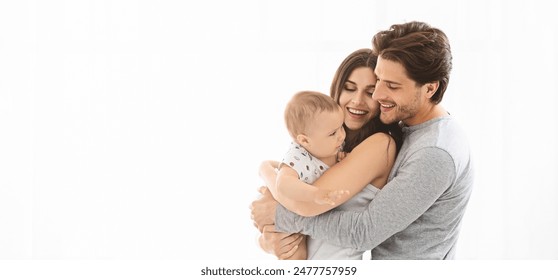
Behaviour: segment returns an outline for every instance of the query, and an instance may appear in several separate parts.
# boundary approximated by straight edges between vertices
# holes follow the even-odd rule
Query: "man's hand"
[[[252,202],[251,207],[251,217],[254,223],[255,227],[257,227],[261,233],[263,230],[264,226],[269,225],[273,225],[275,222],[275,218],[276,208],[278,203],[273,197],[267,187],[262,187],[258,190],[262,195],[260,198]]]
[[[267,252],[275,255],[278,259],[282,260],[287,259],[293,256],[299,247],[299,245],[304,239],[304,235],[297,233],[289,234],[275,231],[275,227],[271,225],[264,226],[262,234],[259,238],[259,242],[260,246],[263,250]]]

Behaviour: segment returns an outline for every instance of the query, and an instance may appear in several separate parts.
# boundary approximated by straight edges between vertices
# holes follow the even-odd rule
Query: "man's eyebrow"
[[[379,78],[378,75],[376,75],[377,79],[382,81],[385,82],[392,84],[401,85],[402,85],[401,83],[390,80],[382,79]]]
[[[401,83],[389,80],[383,80],[383,81],[391,84],[402,85]]]

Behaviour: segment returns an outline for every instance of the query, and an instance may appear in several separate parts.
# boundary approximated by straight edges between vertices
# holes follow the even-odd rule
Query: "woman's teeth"
[[[364,115],[368,113],[365,111],[349,108],[348,107],[348,111],[353,114],[360,115]]]

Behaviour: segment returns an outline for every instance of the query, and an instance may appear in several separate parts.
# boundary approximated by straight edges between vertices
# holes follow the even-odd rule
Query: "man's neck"
[[[418,113],[416,115],[409,119],[403,121],[403,123],[407,126],[412,126],[420,124],[428,121],[433,119],[449,115],[445,109],[440,105],[439,104],[435,104],[430,107],[429,108]]]

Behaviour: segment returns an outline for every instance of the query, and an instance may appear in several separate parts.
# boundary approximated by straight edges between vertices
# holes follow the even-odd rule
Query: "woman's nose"
[[[351,103],[355,105],[357,105],[361,103],[362,99],[360,94],[356,94],[351,100]]]

